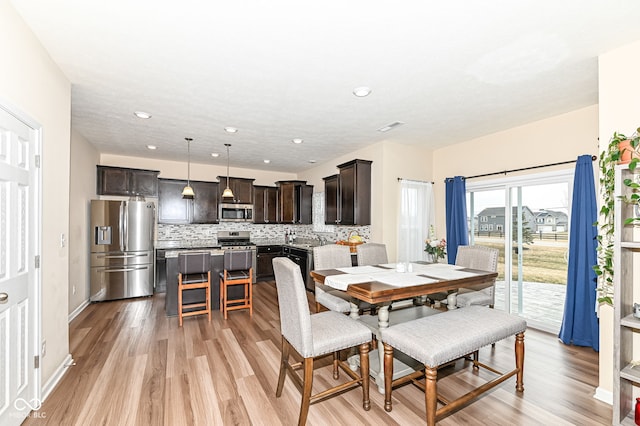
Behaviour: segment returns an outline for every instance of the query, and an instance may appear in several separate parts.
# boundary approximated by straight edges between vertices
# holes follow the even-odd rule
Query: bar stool
[[[249,309],[251,318],[253,313],[252,294],[253,273],[252,262],[252,250],[227,250],[224,254],[224,270],[220,275],[220,307],[225,319],[227,319],[229,310]],[[237,299],[228,299],[228,287],[235,285],[244,285],[244,297]]]
[[[205,314],[208,314],[208,321],[211,322],[211,302],[210,298],[211,292],[211,264],[209,252],[189,252],[178,254],[178,305],[179,325],[183,326],[183,317]],[[195,290],[198,289],[205,289],[205,303],[200,302],[183,304],[183,292],[189,290]]]

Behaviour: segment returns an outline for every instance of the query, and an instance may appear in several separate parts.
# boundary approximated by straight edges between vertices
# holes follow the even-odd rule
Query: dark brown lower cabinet
[[[256,277],[259,280],[272,279],[274,275],[272,262],[273,258],[277,257],[282,255],[281,245],[270,245],[268,246],[257,246],[257,254]]]

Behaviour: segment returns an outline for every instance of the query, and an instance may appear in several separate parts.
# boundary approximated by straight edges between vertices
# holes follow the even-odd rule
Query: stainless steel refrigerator
[[[135,201],[91,200],[91,251],[90,298],[92,302],[153,295],[154,285],[154,248],[155,206],[153,202]]]

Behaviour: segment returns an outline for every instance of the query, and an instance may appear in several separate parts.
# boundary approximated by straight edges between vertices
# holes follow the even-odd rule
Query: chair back
[[[227,250],[224,254],[224,269],[227,271],[243,271],[248,270],[253,267],[252,262],[253,256],[251,250]]]
[[[493,272],[497,272],[497,267],[499,250],[498,249],[477,245],[472,245],[470,246],[459,246],[457,252],[455,264],[459,266],[463,266],[467,268]]]
[[[377,243],[366,243],[357,246],[357,258],[358,266],[375,265],[380,264],[384,264],[388,263],[388,260],[386,246],[385,244]]]
[[[328,245],[313,247],[313,253],[314,269],[320,270],[327,269],[333,269],[352,266],[351,255],[350,249],[348,246],[335,244],[328,244]]]
[[[210,252],[187,252],[178,254],[178,272],[182,274],[198,274],[207,272],[211,270]]]
[[[282,335],[295,349],[303,357],[313,356],[313,343],[311,331],[311,320],[305,286],[299,266],[289,259],[284,257],[277,257],[272,260],[277,290]]]

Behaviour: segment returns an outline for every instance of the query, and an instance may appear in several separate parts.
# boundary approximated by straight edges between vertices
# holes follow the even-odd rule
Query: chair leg
[[[365,343],[360,345],[360,372],[362,380],[363,400],[363,407],[365,411],[370,411],[369,382],[370,384],[369,366],[369,353],[370,347],[369,343]]]
[[[426,421],[428,426],[432,426],[436,424],[437,398],[437,367],[433,368],[425,366],[425,394],[426,416]]]
[[[337,351],[333,353],[333,377],[335,380],[339,379],[339,369],[338,365],[340,353],[341,352]]]
[[[516,365],[518,372],[516,376],[516,389],[519,393],[524,391],[523,380],[524,354],[525,354],[524,341],[524,332],[523,332],[516,335],[515,347]]]
[[[209,279],[208,284],[205,290],[206,296],[206,306],[208,318],[208,322],[211,322],[212,313],[211,310],[211,282],[210,271],[209,274]]]
[[[383,342],[384,352],[384,374],[385,394],[385,398],[384,409],[388,412],[392,411],[392,403],[391,399],[392,389],[393,363],[393,347],[384,343]]]
[[[180,273],[179,275],[179,279],[178,298],[178,306],[179,326],[182,327],[183,325],[183,307],[182,309],[183,301],[182,281],[182,277]]]
[[[284,383],[286,375],[287,368],[289,356],[289,350],[290,346],[283,336],[281,347],[281,358],[279,374],[277,387],[276,392],[276,397],[280,397],[282,393]]]
[[[314,358],[305,358],[303,362],[304,367],[303,386],[302,399],[299,418],[298,425],[300,426],[304,426],[306,423],[310,402],[312,388],[313,382],[313,370]]]
[[[224,314],[224,286],[223,281],[224,280],[220,279],[219,291],[220,311],[223,316]]]
[[[249,303],[250,317],[252,317],[253,313],[253,285],[251,282],[248,284],[249,290]]]
[[[228,311],[227,306],[228,294],[227,292],[228,288],[226,284],[225,283],[222,287],[223,293],[223,302],[224,309],[223,311],[225,321],[228,317]]]

